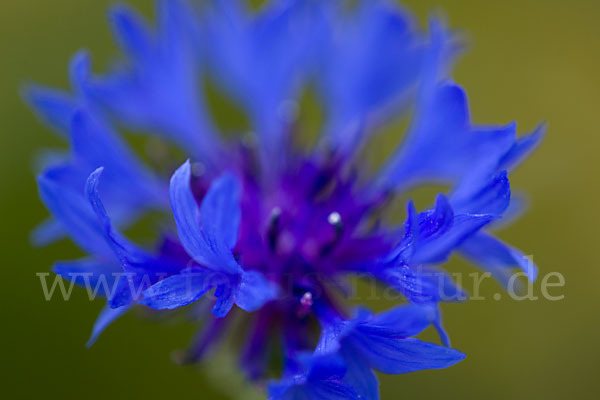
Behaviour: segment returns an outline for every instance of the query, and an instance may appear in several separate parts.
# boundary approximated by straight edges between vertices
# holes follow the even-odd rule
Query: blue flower
[[[442,326],[439,302],[465,300],[468,296],[440,266],[456,252],[488,271],[506,286],[515,267],[523,269],[530,280],[536,279],[536,269],[525,261],[522,253],[488,233],[503,217],[515,214],[508,175],[539,143],[545,127],[518,137],[515,124],[480,127],[471,123],[465,91],[447,77],[461,42],[437,20],[430,20],[428,33],[420,30],[411,15],[388,2],[363,0],[350,9],[343,1],[275,0],[257,12],[247,11],[241,1],[214,0],[198,8],[179,0],[159,0],[157,29],[124,5],[112,9],[109,21],[125,57],[111,72],[100,76],[92,75],[89,54],[80,51],[70,63],[72,93],[36,86],[26,88],[23,95],[42,121],[69,143],[70,153],[45,157],[38,181],[40,197],[53,216],[33,232],[34,243],[47,244],[67,234],[87,255],[80,260],[56,262],[54,272],[108,299],[90,337],[90,345],[109,324],[135,306],[158,310],[213,307],[202,321],[203,328],[182,361],[199,362],[237,313],[246,313],[240,364],[250,380],[268,382],[268,396],[273,399],[379,399],[379,385],[374,371],[391,374],[450,367],[465,356],[452,348]],[[205,105],[202,87],[207,76],[246,110],[255,141],[228,139],[221,136]],[[393,117],[411,114],[411,122],[404,140],[376,173],[370,174],[362,168],[360,152],[371,136]],[[404,296],[409,303],[376,315],[363,307],[352,311],[344,301],[346,279],[356,276],[380,283]],[[291,136],[298,126],[294,110],[305,87],[314,86],[326,115],[319,142],[309,152],[294,148]],[[396,226],[380,218],[390,201],[417,186],[442,183],[450,189],[432,199],[433,207],[419,212],[409,201],[405,224]],[[153,168],[141,159],[118,132],[122,128],[154,136],[166,147],[175,145],[185,156]],[[156,245],[146,249],[120,233],[151,211],[164,216],[164,226],[155,233]],[[422,341],[414,337],[431,325],[438,331],[442,345]],[[269,360],[278,354],[284,363],[274,378]]]

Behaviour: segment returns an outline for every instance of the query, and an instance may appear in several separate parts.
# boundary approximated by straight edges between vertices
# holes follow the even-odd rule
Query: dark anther
[[[281,209],[278,207],[274,207],[271,211],[268,224],[267,235],[269,246],[272,251],[274,251],[276,247],[277,243],[277,238],[279,233],[280,225],[279,227],[281,213]]]

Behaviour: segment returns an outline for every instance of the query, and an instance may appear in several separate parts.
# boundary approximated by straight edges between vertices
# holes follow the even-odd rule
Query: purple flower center
[[[282,293],[268,313],[278,311],[303,321],[318,306],[337,311],[341,315],[349,315],[336,299],[338,292],[343,291],[342,275],[350,271],[360,272],[360,263],[391,250],[391,243],[372,221],[373,212],[383,206],[382,196],[365,196],[364,189],[355,175],[347,169],[349,163],[331,156],[312,159],[289,152],[283,170],[278,172],[276,181],[264,180],[256,174],[246,148],[242,148],[236,172],[243,183],[241,202],[241,219],[238,240],[234,250],[235,257],[245,270],[255,270],[260,272],[282,289]],[[199,205],[212,180],[203,174],[203,168],[192,165],[192,186]]]

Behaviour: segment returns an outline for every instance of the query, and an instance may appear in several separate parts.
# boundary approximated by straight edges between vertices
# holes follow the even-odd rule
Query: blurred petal
[[[137,61],[147,60],[150,56],[152,52],[152,37],[146,22],[131,8],[122,4],[113,7],[109,15],[109,19],[113,33],[119,44],[125,53]]]
[[[379,187],[388,189],[403,190],[418,184],[429,183],[458,183],[465,179],[476,183],[487,179],[501,169],[504,156],[510,152],[516,141],[516,125],[512,124],[502,127],[478,127],[471,125],[466,95],[462,88],[449,82],[436,87],[429,98],[425,98],[409,131],[407,138],[381,171],[378,182]]]
[[[38,185],[40,197],[46,206],[69,234],[79,247],[91,254],[102,255],[110,257],[112,252],[104,239],[104,232],[88,202],[83,195],[83,190],[80,192],[74,192],[71,187],[66,187],[59,181],[48,171],[38,177]]]
[[[263,276],[260,272],[256,271],[243,272],[242,279],[239,291],[236,296],[236,305],[245,311],[250,312],[254,311],[262,307],[267,302],[276,298],[277,294],[277,287]]]
[[[52,218],[49,218],[37,225],[31,233],[30,238],[31,243],[35,246],[40,247],[45,246],[54,242],[55,241],[65,237],[65,232],[60,223],[56,219]]]
[[[76,103],[71,96],[64,92],[58,90],[41,87],[40,86],[30,85],[23,90],[22,95],[27,103],[41,120],[52,128],[55,133],[59,134],[62,138],[67,138],[71,122],[71,118],[76,107]]]
[[[100,335],[108,325],[131,309],[131,306],[125,306],[118,308],[112,308],[107,305],[103,309],[99,315],[93,327],[91,336],[86,344],[88,347],[94,344]]]
[[[322,8],[318,2],[278,1],[269,3],[257,15],[250,15],[238,2],[224,1],[213,1],[210,10],[210,16],[205,22],[207,38],[205,44],[212,70],[221,85],[247,109],[254,129],[260,140],[261,160],[268,173],[274,171],[266,165],[276,165],[283,160],[280,150],[289,131],[290,122],[282,110],[286,103],[293,100],[298,94],[300,83],[307,78],[314,58],[314,48],[319,38],[318,34],[323,23]]]
[[[330,13],[330,31],[323,41],[319,76],[328,117],[326,132],[329,143],[333,148],[344,153],[354,150],[361,142],[365,129],[349,129],[351,125],[361,121],[368,121],[368,125],[376,125],[391,115],[397,115],[406,109],[407,100],[414,95],[415,87],[432,62],[436,62],[436,73],[445,74],[444,67],[451,55],[452,36],[441,29],[432,29],[431,37],[427,38],[425,32],[421,32],[412,17],[395,5],[385,1],[362,0],[349,15],[341,7]],[[437,74],[431,74],[431,79],[438,79]],[[376,126],[369,126],[370,130]]]
[[[104,167],[103,182],[104,189],[103,198],[111,205],[120,204],[114,208],[122,213],[134,212],[141,207],[164,207],[166,203],[166,188],[146,167],[122,140],[104,124],[87,112],[78,110],[73,116],[71,132],[71,148],[76,162],[83,173],[89,173],[99,167]],[[132,190],[136,193],[135,197],[130,195]]]
[[[145,21],[127,7],[117,5],[112,13],[113,29],[124,51],[130,57],[130,63],[103,77],[88,77],[80,83],[83,96],[93,103],[107,109],[121,121],[138,131],[148,131],[161,135],[210,165],[216,164],[220,161],[217,156],[221,145],[204,107],[200,89],[198,56],[195,49],[198,32],[192,10],[188,10],[177,0],[161,3],[162,29],[157,32],[150,31]]]
[[[116,281],[122,270],[117,263],[109,263],[91,259],[82,259],[84,260],[58,262],[53,266],[53,271],[65,279],[70,281],[74,281],[77,285],[90,290],[92,294],[110,298],[114,292]]]

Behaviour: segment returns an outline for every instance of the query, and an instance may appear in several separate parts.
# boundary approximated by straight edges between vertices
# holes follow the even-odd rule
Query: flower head
[[[511,195],[507,173],[538,145],[543,128],[518,138],[515,126],[475,126],[470,120],[465,90],[448,79],[448,69],[461,43],[436,20],[430,21],[428,34],[419,29],[410,15],[385,1],[361,1],[350,10],[340,1],[281,0],[249,13],[239,1],[215,0],[197,10],[180,0],[160,0],[156,29],[127,7],[117,6],[111,12],[111,27],[127,59],[105,76],[92,75],[88,53],[77,53],[71,64],[72,94],[41,87],[28,87],[25,97],[37,114],[70,143],[70,155],[51,158],[38,179],[40,196],[54,217],[34,231],[34,241],[46,244],[66,234],[89,255],[85,259],[57,263],[53,270],[63,277],[102,288],[108,304],[95,323],[91,343],[107,325],[134,306],[160,310],[210,306],[213,314],[202,314],[203,329],[182,360],[198,362],[238,314],[246,313],[240,364],[250,380],[268,381],[271,399],[378,399],[379,391],[374,370],[392,374],[452,366],[465,356],[451,348],[437,309],[440,301],[464,299],[466,295],[439,266],[455,251],[463,255],[504,282],[514,267],[525,269],[530,279],[535,279],[535,269],[524,262],[521,253],[486,232],[507,212]],[[223,138],[208,111],[201,87],[207,75],[246,111],[252,127],[252,140]],[[359,153],[371,136],[392,118],[413,113],[405,138],[377,172],[367,173]],[[159,136],[164,146],[175,145],[185,154],[178,169],[164,163],[170,179],[141,160],[117,131],[116,126]],[[381,283],[403,295],[409,302],[379,314],[348,306],[345,286],[350,276]],[[315,86],[326,116],[318,143],[308,152],[293,145],[300,94],[307,85]],[[405,223],[397,227],[384,217],[391,200],[417,186],[441,182],[450,188],[447,194],[439,194],[431,208],[419,213],[409,201]],[[119,232],[153,209],[165,215],[164,229],[156,232],[156,246],[145,249]],[[443,345],[424,342],[414,337],[431,324],[439,331]],[[283,364],[274,378],[268,371],[272,352],[280,354]]]

